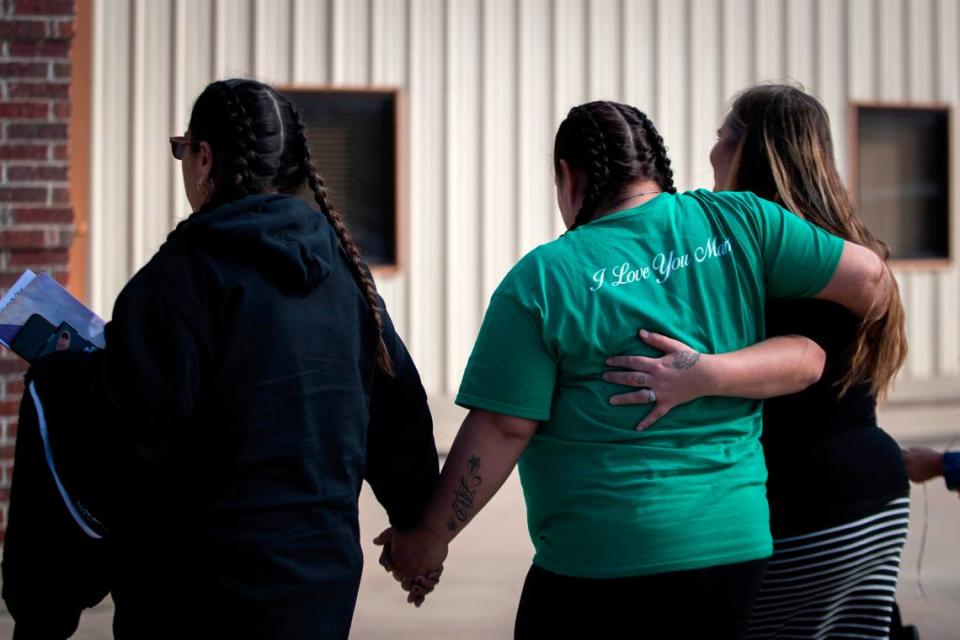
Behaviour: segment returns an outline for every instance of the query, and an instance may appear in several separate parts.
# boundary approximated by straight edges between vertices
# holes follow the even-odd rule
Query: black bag
[[[67,638],[75,632],[83,609],[96,606],[110,591],[109,541],[90,527],[82,527],[78,521],[77,505],[73,504],[73,513],[65,500],[66,490],[49,461],[50,450],[42,438],[32,388],[28,387],[21,401],[6,536],[2,558],[3,598],[15,623],[14,640],[56,640]],[[97,525],[95,517],[86,524]]]

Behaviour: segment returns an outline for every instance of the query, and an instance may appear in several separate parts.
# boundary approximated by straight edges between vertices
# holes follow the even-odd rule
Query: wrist
[[[696,390],[696,397],[730,395],[724,385],[724,381],[729,378],[722,375],[723,362],[722,355],[714,354],[701,354],[699,361],[695,367],[699,381]]]
[[[435,523],[429,523],[425,521],[420,523],[419,528],[426,544],[433,546],[447,546],[459,530],[453,531],[449,529],[446,525],[440,526]]]

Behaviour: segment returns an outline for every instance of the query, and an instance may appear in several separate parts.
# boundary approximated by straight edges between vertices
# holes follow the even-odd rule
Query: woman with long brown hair
[[[729,395],[765,398],[763,442],[769,476],[767,484],[774,549],[751,619],[748,638],[816,638],[855,632],[857,637],[888,638],[901,551],[906,537],[909,511],[909,486],[898,444],[877,425],[875,409],[907,355],[903,308],[895,283],[862,320],[831,301],[804,299],[770,301],[767,308],[767,334],[775,337],[748,349],[721,355],[704,355],[697,366],[682,370],[672,366],[672,352],[687,350],[686,345],[659,335],[646,336],[646,342],[667,354],[659,359],[616,357],[611,363],[640,373],[607,373],[608,380],[644,387],[641,391],[616,397],[616,403],[648,402],[652,395],[658,404],[641,426],[646,428],[674,407],[701,396]],[[835,165],[828,115],[816,98],[789,85],[761,85],[742,92],[734,101],[711,153],[717,191],[747,191],[778,203],[796,215],[849,242],[864,246],[886,260],[890,249],[867,230],[843,186]]]

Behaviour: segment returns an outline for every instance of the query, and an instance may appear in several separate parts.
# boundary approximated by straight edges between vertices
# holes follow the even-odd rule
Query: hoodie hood
[[[260,194],[245,197],[207,210],[202,209],[192,215],[172,232],[169,239],[183,237],[213,253],[225,255],[238,262],[254,267],[280,288],[302,292],[308,292],[319,286],[331,273],[339,245],[335,232],[321,213],[300,199],[288,195]]]

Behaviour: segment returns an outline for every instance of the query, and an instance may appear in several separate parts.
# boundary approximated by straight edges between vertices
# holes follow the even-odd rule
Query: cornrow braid
[[[643,169],[645,173],[652,174],[656,177],[657,171],[654,153],[642,131],[643,123],[643,115],[636,107],[618,103],[614,103],[618,114],[627,126],[629,136],[633,143],[633,148],[635,155],[634,161],[637,167]]]
[[[338,236],[339,241],[349,258],[348,264],[372,312],[376,327],[378,339],[377,362],[380,369],[389,376],[394,376],[393,364],[383,337],[383,314],[375,283],[363,258],[340,214],[335,210],[329,200],[324,182],[318,170],[313,165],[304,123],[300,113],[291,103],[288,107],[292,110],[297,140],[302,149],[301,167],[317,204]]]
[[[586,126],[583,132],[584,141],[587,146],[589,159],[587,170],[588,181],[586,194],[572,228],[580,226],[589,222],[596,210],[607,188],[610,175],[609,164],[609,155],[602,129],[587,109],[575,108],[584,118]]]
[[[640,123],[648,144],[653,153],[655,166],[659,175],[659,184],[664,192],[674,194],[676,190],[673,179],[673,172],[664,141],[653,123],[646,114],[634,108],[640,120]]]
[[[224,108],[224,112],[228,121],[227,125],[231,134],[230,140],[234,147],[232,154],[220,152],[219,156],[232,159],[228,166],[216,167],[219,179],[214,193],[210,199],[225,200],[263,191],[263,173],[270,173],[269,167],[262,167],[263,163],[256,151],[257,138],[254,128],[254,124],[242,102],[231,87],[226,82],[217,81],[213,85]]]

